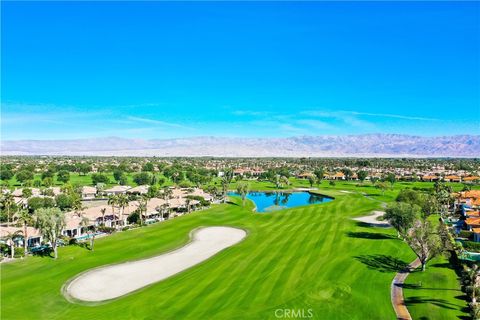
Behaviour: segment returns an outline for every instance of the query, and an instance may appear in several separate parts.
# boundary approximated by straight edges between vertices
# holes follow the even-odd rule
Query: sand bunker
[[[354,220],[369,224],[373,226],[380,227],[390,227],[391,225],[386,221],[381,221],[377,219],[382,216],[386,213],[382,211],[374,211],[371,215],[354,218],[352,219]]]
[[[222,250],[239,242],[247,236],[245,230],[229,227],[206,227],[194,231],[191,242],[179,249],[151,258],[98,268],[80,275],[67,284],[64,292],[68,298],[89,302],[98,302],[116,298],[167,278],[191,267],[211,257]]]

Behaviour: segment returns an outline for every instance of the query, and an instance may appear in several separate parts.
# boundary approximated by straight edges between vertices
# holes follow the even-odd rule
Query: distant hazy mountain
[[[6,155],[107,155],[130,156],[207,156],[230,157],[324,157],[328,156],[335,157],[357,156],[390,157],[476,157],[480,156],[480,135],[466,135],[435,137],[427,137],[390,134],[368,134],[366,135],[331,136],[305,136],[286,138],[235,138],[213,137],[199,137],[176,139],[158,139],[150,140],[115,138],[117,137],[70,140],[35,140],[1,141],[1,154]]]

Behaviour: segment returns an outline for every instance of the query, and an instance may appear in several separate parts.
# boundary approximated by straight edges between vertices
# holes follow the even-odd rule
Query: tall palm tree
[[[105,218],[106,208],[103,208],[99,211],[101,211],[102,217],[102,225],[105,226]]]
[[[5,207],[7,214],[7,218],[8,222],[11,222],[12,218],[13,215],[11,211],[15,205],[15,201],[13,195],[9,192],[7,193],[5,193],[2,198],[2,205],[4,209]]]
[[[28,211],[24,209],[21,209],[17,214],[17,221],[21,223],[22,223],[23,227],[24,245],[24,255],[25,257],[27,253],[28,243],[27,244],[28,238],[27,227],[28,225],[33,223],[34,222],[32,217]]]
[[[14,258],[15,250],[15,245],[14,240],[19,237],[22,233],[22,231],[17,231],[13,232],[9,232],[5,237],[2,238],[6,241],[7,246],[10,242],[10,248],[11,258]]]
[[[242,206],[246,205],[245,204],[246,195],[248,194],[249,190],[249,186],[247,183],[241,182],[237,184],[237,191],[240,195],[242,199]]]
[[[87,233],[89,237],[90,243],[90,247],[91,251],[94,251],[94,244],[96,233],[96,227],[95,222],[92,227],[93,228],[88,228],[91,226],[91,222],[90,221],[86,216],[82,216],[82,218],[80,224],[83,227],[87,228]]]
[[[145,217],[147,212],[148,197],[144,196],[143,196],[139,199],[138,212],[139,212],[140,224],[143,224],[143,216],[145,213]]]
[[[119,196],[118,194],[117,205],[120,207],[121,211],[121,217],[123,220],[124,211],[126,206],[127,207],[129,204],[129,199],[126,195],[122,194],[120,194]]]
[[[227,194],[230,181],[229,180],[227,177],[223,177],[221,181],[223,196],[223,202],[226,203],[227,199]]]
[[[111,206],[112,208],[112,225],[115,221],[116,223],[115,214],[115,207],[118,203],[118,197],[115,195],[113,194],[108,197],[108,199],[107,204]]]

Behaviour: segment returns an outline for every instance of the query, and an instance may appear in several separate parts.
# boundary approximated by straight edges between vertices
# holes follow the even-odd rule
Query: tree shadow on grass
[[[371,239],[375,240],[379,240],[396,239],[394,236],[386,234],[369,232],[347,232],[347,236],[353,238]]]
[[[446,288],[438,288],[424,287],[418,284],[409,284],[406,283],[402,284],[398,284],[396,285],[405,289],[412,289],[429,290],[448,291],[455,291],[462,292],[458,289]]]
[[[392,272],[399,272],[407,270],[409,264],[395,257],[386,255],[363,255],[361,256],[355,256],[356,259],[367,266],[369,269],[373,269],[383,273]]]
[[[415,296],[416,297],[409,297],[405,299],[406,306],[410,305],[421,304],[430,304],[446,309],[455,310],[459,309],[460,306],[457,305],[449,302],[447,300],[443,299],[428,298]]]

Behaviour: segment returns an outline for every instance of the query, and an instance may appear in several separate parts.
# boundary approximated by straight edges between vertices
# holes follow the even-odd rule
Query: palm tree
[[[14,258],[15,250],[15,245],[14,240],[19,237],[22,233],[22,231],[17,231],[13,232],[8,232],[6,236],[2,238],[6,241],[7,246],[10,242],[10,246],[11,258]]]
[[[33,219],[32,217],[28,211],[23,209],[24,210],[20,210],[17,214],[17,221],[23,224],[24,248],[24,256],[26,256],[27,252],[28,242],[27,244],[28,238],[27,227],[28,225],[33,223]]]
[[[190,213],[190,206],[191,200],[190,198],[186,198],[185,203],[186,201],[187,213]]]
[[[73,200],[72,208],[74,209],[75,214],[79,215],[77,216],[80,217],[81,217],[83,213],[81,212],[85,209],[82,204],[80,197],[74,197]]]
[[[241,195],[242,201],[242,206],[246,205],[245,204],[246,195],[247,195],[249,190],[249,186],[247,183],[241,182],[237,184],[237,193]]]
[[[221,181],[223,196],[223,202],[226,203],[227,199],[227,194],[230,181],[229,180],[227,177],[223,177]]]
[[[92,252],[94,249],[94,244],[96,229],[95,224],[93,225],[93,229],[89,229],[90,224],[91,224],[89,219],[85,216],[82,216],[82,218],[80,224],[83,227],[87,229],[87,233],[89,237],[90,241],[90,248]]]
[[[118,203],[118,197],[115,195],[113,194],[108,197],[107,205],[111,205],[112,209],[112,225],[115,221],[116,223],[115,214],[115,207]]]
[[[11,222],[11,209],[14,207],[15,203],[13,195],[9,192],[7,193],[5,193],[2,199],[2,204],[3,208],[5,208],[7,212],[7,218],[8,222]]]
[[[125,207],[127,207],[129,204],[129,199],[126,195],[122,194],[121,193],[118,197],[117,201],[117,205],[121,208],[121,217],[123,218]]]
[[[145,212],[145,217],[147,212],[148,197],[144,196],[142,196],[139,201],[138,209],[140,221],[140,224],[143,224],[143,215]]]
[[[105,218],[106,208],[103,208],[99,211],[101,211],[102,217],[102,225],[105,226]]]

